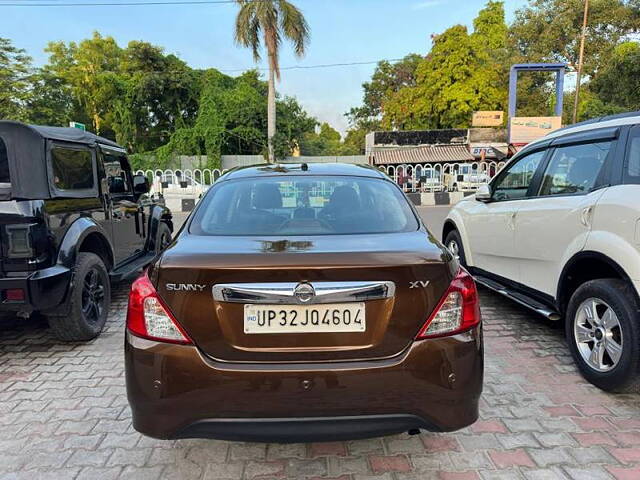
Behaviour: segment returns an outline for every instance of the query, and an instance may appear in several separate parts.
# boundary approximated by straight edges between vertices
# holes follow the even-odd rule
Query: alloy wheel
[[[619,362],[623,351],[623,334],[621,324],[614,310],[603,300],[596,298],[589,298],[579,306],[574,324],[574,336],[578,350],[584,361],[593,369],[599,372],[608,372],[615,368]]]
[[[98,269],[94,267],[90,269],[85,276],[82,293],[82,312],[87,321],[94,323],[98,322],[102,314],[104,308],[105,288],[102,277]]]
[[[455,259],[459,261],[460,259],[460,249],[458,244],[456,240],[453,239],[448,242],[447,247],[452,254],[455,258]]]

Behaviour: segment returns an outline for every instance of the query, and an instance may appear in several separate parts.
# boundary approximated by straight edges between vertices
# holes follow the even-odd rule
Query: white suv
[[[602,389],[613,391],[640,391],[640,111],[588,121],[557,131],[526,147],[487,185],[482,186],[475,195],[457,204],[448,215],[443,231],[444,243],[474,275],[478,282],[556,321],[564,320],[566,336],[572,354],[585,378]]]

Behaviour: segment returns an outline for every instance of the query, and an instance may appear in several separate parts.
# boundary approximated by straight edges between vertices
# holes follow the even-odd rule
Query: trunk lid
[[[426,231],[394,234],[292,237],[288,239],[183,235],[165,254],[151,276],[158,292],[177,319],[204,354],[221,361],[234,362],[293,362],[336,361],[387,358],[400,354],[408,347],[448,287],[454,274],[450,257]],[[393,282],[395,288],[392,297],[365,301],[366,327],[365,332],[249,334],[244,332],[244,304],[215,300],[212,287],[222,284],[296,285],[299,281],[313,284],[355,282]]]

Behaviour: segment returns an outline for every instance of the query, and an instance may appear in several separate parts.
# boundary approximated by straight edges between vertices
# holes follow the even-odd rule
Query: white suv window
[[[546,151],[537,151],[518,160],[513,164],[508,167],[505,173],[501,174],[499,179],[493,186],[493,199],[497,201],[501,201],[521,199],[526,197],[529,187],[541,161],[545,155]]]
[[[640,179],[640,128],[636,126],[632,131],[629,143],[629,149],[627,158],[626,175],[634,182],[638,182]]]
[[[612,146],[612,141],[567,146],[556,148],[545,172],[539,196],[562,195],[588,193],[594,186]]]

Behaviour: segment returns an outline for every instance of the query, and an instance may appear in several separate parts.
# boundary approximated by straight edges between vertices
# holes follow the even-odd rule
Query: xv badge
[[[426,288],[429,284],[431,282],[427,281],[416,281],[414,282],[410,282],[410,288],[413,289],[422,288]]]

